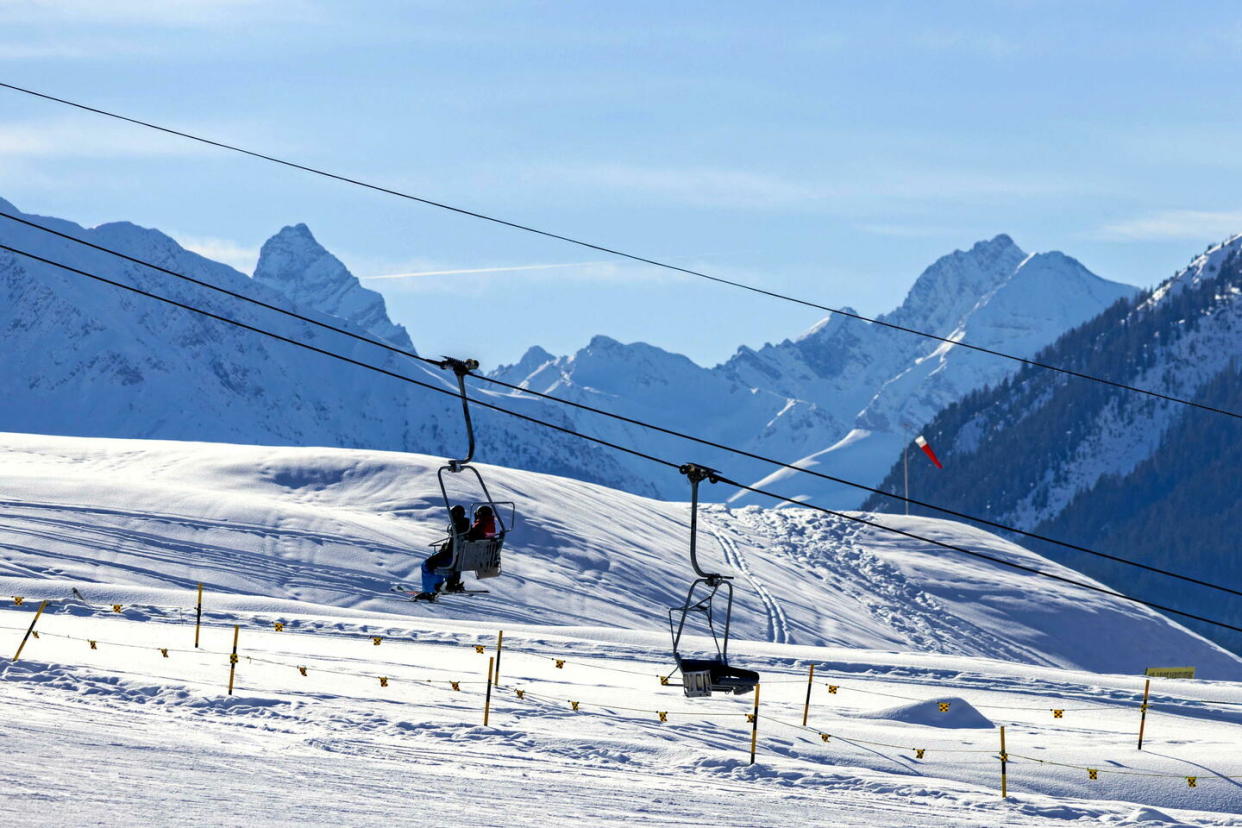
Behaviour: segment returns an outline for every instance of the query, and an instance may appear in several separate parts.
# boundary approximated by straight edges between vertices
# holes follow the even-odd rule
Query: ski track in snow
[[[793,643],[790,632],[788,619],[779,603],[752,572],[745,556],[734,541],[722,531],[709,526],[709,530],[716,540],[721,549],[726,562],[731,567],[742,574],[750,584],[759,598],[768,618],[768,640],[773,643],[782,644]]]
[[[808,572],[826,574],[839,596],[862,607],[876,624],[895,633],[903,645],[915,650],[930,652],[958,653],[977,646],[1002,658],[1029,660],[1031,655],[1002,638],[948,611],[942,602],[903,574],[898,567],[882,559],[864,545],[866,530],[860,525],[837,518],[825,518],[813,532],[789,510],[767,510],[742,517],[743,523],[759,530],[772,539],[772,551],[785,555]]]

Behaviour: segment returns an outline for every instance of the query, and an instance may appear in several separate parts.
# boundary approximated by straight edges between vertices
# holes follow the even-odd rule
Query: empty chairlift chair
[[[690,539],[690,562],[698,577],[690,586],[684,604],[669,610],[673,653],[677,666],[675,672],[681,672],[684,695],[688,697],[709,697],[713,692],[739,694],[750,692],[759,683],[758,672],[729,665],[728,648],[733,600],[732,576],[706,572],[699,565],[697,558],[697,530],[698,486],[704,480],[714,483],[720,479],[714,470],[693,464],[685,464],[679,470],[690,479],[692,492]],[[689,619],[700,618],[711,636],[715,649],[715,657],[690,657],[682,654],[682,638]],[[716,603],[723,596],[723,612]]]

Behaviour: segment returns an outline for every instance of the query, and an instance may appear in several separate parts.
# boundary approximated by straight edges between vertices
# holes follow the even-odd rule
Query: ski
[[[434,599],[424,599],[429,603],[433,603],[443,598],[458,596],[469,597],[491,593],[485,589],[463,589],[453,591],[443,591],[437,594]],[[420,600],[414,597],[422,593],[421,587],[405,584],[395,583],[390,586],[390,592],[405,596],[411,601]]]

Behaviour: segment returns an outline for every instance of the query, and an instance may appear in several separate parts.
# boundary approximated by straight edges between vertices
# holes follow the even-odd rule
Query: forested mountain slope
[[[921,462],[910,464],[912,494],[924,500],[1037,531],[1161,567],[1194,573],[1205,579],[1239,587],[1235,534],[1239,516],[1238,450],[1240,420],[1031,367],[993,388],[973,393],[935,417],[925,431],[946,464],[941,472]],[[1242,259],[1237,238],[1209,249],[1184,270],[1138,301],[1122,302],[1059,340],[1036,357],[1041,361],[1233,411],[1242,411],[1242,389],[1238,359],[1242,351]],[[1089,572],[1115,586],[1151,599],[1241,623],[1242,607],[1237,597],[1143,573],[1133,568],[1043,545],[1039,551]],[[899,463],[890,472],[882,487],[899,492],[903,473]],[[1241,647],[1242,638],[1201,626],[1202,632]],[[867,508],[898,510],[898,505],[873,497]]]

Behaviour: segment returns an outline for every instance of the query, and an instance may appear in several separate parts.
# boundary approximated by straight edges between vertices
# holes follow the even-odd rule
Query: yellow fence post
[[[1147,715],[1150,684],[1150,679],[1146,679],[1145,684],[1142,704],[1141,705],[1141,711],[1140,726],[1138,736],[1138,750],[1142,750],[1144,738],[1145,724],[1146,715]]]
[[[752,729],[750,749],[750,764],[754,765],[756,755],[758,726],[759,718],[760,692],[760,685],[756,684],[754,690],[755,691],[753,712],[751,716]]]
[[[485,705],[483,719],[483,725],[487,726],[489,722],[490,708],[490,702],[493,684],[492,680],[495,657],[489,657],[488,671],[487,676],[487,686],[485,700]]]
[[[1000,752],[1001,774],[1001,792],[1002,798],[1007,798],[1007,762],[1008,758],[1006,749],[1005,730],[1005,726],[1000,726]]]
[[[804,705],[804,713],[802,723],[804,727],[808,725],[809,709],[813,687],[815,666],[812,663],[809,668],[807,693]]]
[[[43,599],[28,629],[25,634],[13,659],[14,663],[18,660],[27,641],[34,630],[35,626],[46,606],[48,601]]]
[[[503,643],[503,630],[498,632],[496,649],[494,673],[494,683],[499,684],[501,659]]]
[[[200,644],[200,634],[202,611],[202,606],[203,584],[199,582],[197,590],[197,606],[195,636],[195,648],[199,648]]]
[[[233,695],[234,685],[235,669],[238,662],[238,656],[237,651],[240,625],[234,625],[234,633],[233,648],[230,657],[230,670],[228,690],[229,695]]]

